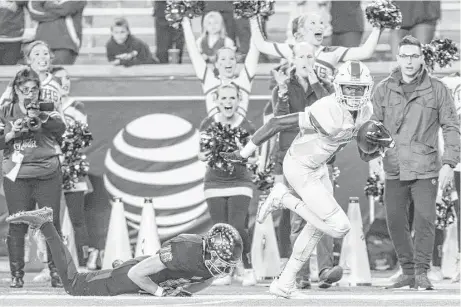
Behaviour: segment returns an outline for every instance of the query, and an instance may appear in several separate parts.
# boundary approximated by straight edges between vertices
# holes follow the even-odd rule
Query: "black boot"
[[[52,260],[47,262],[50,270],[51,284],[52,287],[55,288],[63,288],[63,284],[60,277],[58,273],[58,271],[53,261]]]
[[[23,281],[25,261],[24,263],[24,247],[25,237],[14,237],[7,235],[7,244],[9,255],[9,260],[11,275],[12,275],[10,287],[13,288],[22,288],[24,283]]]

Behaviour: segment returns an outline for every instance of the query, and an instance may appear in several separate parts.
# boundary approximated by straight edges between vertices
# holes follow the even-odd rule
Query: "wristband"
[[[155,291],[154,295],[158,297],[162,297],[164,293],[164,289],[162,287],[158,286],[157,290]]]
[[[252,140],[250,140],[240,152],[241,157],[245,158],[245,159],[252,155],[254,151],[258,148],[258,146],[254,144]]]

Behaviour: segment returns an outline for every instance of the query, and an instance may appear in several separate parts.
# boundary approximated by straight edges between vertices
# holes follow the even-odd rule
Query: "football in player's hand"
[[[359,129],[357,133],[357,139],[356,139],[358,147],[365,153],[367,154],[371,154],[375,152],[379,149],[379,145],[374,142],[371,142],[367,136],[368,135],[372,134],[373,135],[377,134],[376,135],[380,134],[381,129],[380,129],[376,121],[368,120],[370,121],[365,122]]]

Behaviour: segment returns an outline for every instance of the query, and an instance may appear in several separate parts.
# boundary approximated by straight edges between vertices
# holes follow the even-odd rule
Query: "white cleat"
[[[283,286],[278,282],[278,278],[271,283],[270,287],[269,292],[277,297],[279,297],[287,299],[308,299],[311,297],[308,295],[304,294],[297,290],[294,283],[290,286]]]
[[[284,184],[280,183],[276,183],[269,194],[266,199],[263,203],[259,205],[257,215],[257,220],[259,224],[263,223],[267,216],[272,212],[281,208],[282,208],[281,200],[283,196],[287,193],[289,193],[288,188]]]

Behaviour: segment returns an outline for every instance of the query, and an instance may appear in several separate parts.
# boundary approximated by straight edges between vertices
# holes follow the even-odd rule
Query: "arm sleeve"
[[[373,108],[373,113],[371,119],[374,120],[382,122],[384,121],[384,114],[382,105],[383,97],[383,88],[384,84],[380,83],[375,89],[374,93],[372,95],[371,100]]]

